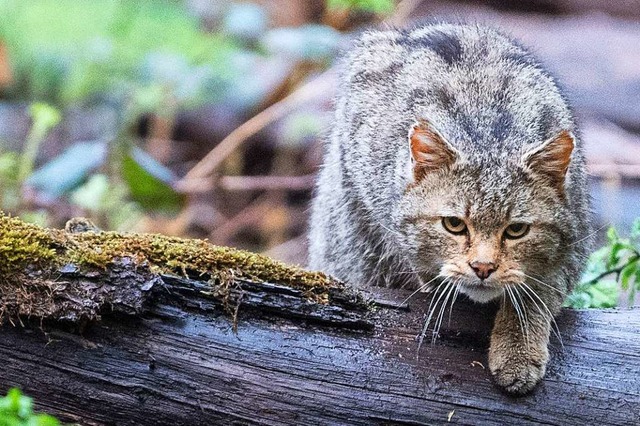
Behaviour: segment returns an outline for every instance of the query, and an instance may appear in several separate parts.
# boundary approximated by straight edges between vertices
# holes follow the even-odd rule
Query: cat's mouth
[[[471,271],[468,273],[459,266],[455,264],[447,263],[441,268],[440,275],[443,278],[458,287],[460,293],[464,294],[472,300],[479,303],[486,303],[503,296],[505,283],[511,281],[511,269],[501,272],[496,271],[488,277],[483,279],[478,277],[476,273]]]
[[[502,296],[504,291],[503,286],[498,282],[493,279],[486,280],[481,280],[474,277],[464,276],[462,277],[458,277],[457,282],[460,293],[464,294],[474,301],[481,303],[486,303],[497,298]]]
[[[500,286],[483,281],[475,283],[460,283],[460,292],[468,296],[473,301],[481,303],[486,303],[503,295],[504,289]]]

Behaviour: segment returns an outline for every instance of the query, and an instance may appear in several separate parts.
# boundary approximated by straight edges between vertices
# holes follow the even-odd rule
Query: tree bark
[[[410,300],[410,310],[401,302],[410,294],[402,290],[374,290],[373,297],[378,300],[372,312],[350,296],[333,295],[331,304],[312,303],[297,290],[278,285],[241,281],[233,290],[241,303],[237,316],[225,314],[224,304],[206,295],[207,283],[164,275],[155,285],[142,313],[102,312],[100,321],[86,325],[79,336],[59,321],[0,326],[0,392],[16,385],[35,398],[37,409],[59,416],[61,420],[90,425],[147,425],[246,424],[345,425],[490,424],[599,424],[632,425],[640,421],[640,309],[614,310],[564,311],[558,320],[563,343],[552,339],[552,357],[546,378],[531,396],[514,398],[501,393],[492,383],[486,367],[486,350],[495,307],[457,302],[449,324],[447,311],[441,336],[434,344],[425,343],[417,356],[417,339],[430,297],[421,293]],[[63,280],[88,279],[73,276],[69,270]]]

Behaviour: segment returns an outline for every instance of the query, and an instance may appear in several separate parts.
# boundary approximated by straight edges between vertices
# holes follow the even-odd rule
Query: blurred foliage
[[[197,99],[210,98],[221,94],[215,89],[230,79],[232,70],[226,66],[234,46],[231,40],[218,33],[206,33],[201,31],[197,18],[188,15],[178,2],[167,0],[143,0],[131,1],[109,0],[37,0],[26,3],[22,0],[0,0],[0,14],[3,18],[0,37],[6,44],[16,80],[9,90],[9,95],[18,98],[38,99],[62,106],[75,102],[116,95],[126,95],[133,88],[143,88],[147,91],[171,90],[178,98],[192,102]],[[170,60],[157,60],[159,55]]]
[[[393,11],[395,4],[395,0],[327,0],[327,6],[331,9],[345,9],[369,12],[380,14],[387,14]]]
[[[74,190],[71,194],[71,201],[76,205],[86,210],[88,213],[101,228],[119,231],[128,231],[135,227],[136,223],[143,218],[144,213],[140,205],[136,202],[130,200],[128,188],[124,185],[112,183],[106,175],[102,174],[94,174],[81,186]]]
[[[26,184],[35,189],[48,200],[52,200],[58,198],[79,185],[94,171],[100,167],[107,159],[107,143],[100,141],[92,142],[78,142],[73,144],[63,152],[46,163],[26,179]]]
[[[148,210],[160,209],[169,211],[173,210],[177,210],[182,203],[182,197],[173,190],[170,183],[176,179],[171,172],[142,150],[134,146],[123,160],[121,166],[121,175],[127,185],[132,197],[144,208]]]
[[[277,28],[270,31],[263,37],[263,46],[270,54],[279,54],[293,60],[330,61],[336,53],[339,40],[339,33],[330,27],[323,25],[309,24],[294,28]]]
[[[585,273],[581,281],[567,299],[564,305],[576,308],[607,308],[616,307],[621,296],[626,292],[630,306],[632,306],[637,292],[640,291],[640,217],[633,222],[629,238],[622,238],[612,226],[607,233],[608,244],[597,250],[590,256]]]
[[[31,103],[32,126],[21,153],[7,152],[0,147],[0,208],[39,222],[46,221],[46,210],[31,211],[23,199],[26,190],[32,189],[45,204],[67,197],[74,204],[105,219],[97,221],[101,227],[118,229],[132,222],[122,219],[127,214],[139,219],[145,212],[156,211],[174,213],[184,205],[184,198],[171,188],[176,176],[137,146],[137,130],[142,118],[155,115],[172,124],[178,112],[205,104],[222,104],[235,111],[249,112],[261,104],[278,83],[268,76],[281,75],[285,78],[288,69],[301,61],[316,63],[320,68],[328,66],[335,56],[340,40],[340,33],[324,25],[305,25],[298,28],[269,28],[269,18],[264,6],[247,2],[224,1],[212,8],[219,14],[212,29],[206,30],[198,17],[190,13],[186,2],[167,0],[0,0],[0,40],[7,49],[13,77],[10,86],[2,88],[2,95],[6,100]],[[96,106],[105,106],[114,113],[115,121],[107,126],[109,131],[96,141],[72,141],[63,152],[33,170],[39,145],[70,108]],[[106,203],[109,194],[116,194],[114,202]]]
[[[226,15],[223,20],[223,27],[226,33],[246,42],[257,41],[267,30],[269,17],[263,7],[252,3],[233,3],[229,8]]]
[[[0,397],[0,426],[57,426],[61,424],[57,419],[49,415],[43,414],[35,414],[33,411],[33,402],[32,398],[25,396],[19,389],[11,388],[5,397]]]
[[[51,129],[57,125],[61,118],[58,110],[46,104],[40,103],[31,104],[29,111],[32,121],[32,126],[25,142],[23,152],[19,153],[9,151],[5,152],[0,151],[0,208],[6,209],[10,211],[20,210],[21,215],[25,220],[42,225],[46,225],[46,212],[42,210],[21,209],[23,201],[21,190],[27,179],[31,176],[38,148]]]
[[[61,118],[60,112],[55,108],[43,103],[36,103],[31,105],[29,111],[32,121],[32,126],[26,140],[23,153],[18,167],[17,176],[18,181],[23,182],[32,172],[39,146],[50,131],[60,122]]]

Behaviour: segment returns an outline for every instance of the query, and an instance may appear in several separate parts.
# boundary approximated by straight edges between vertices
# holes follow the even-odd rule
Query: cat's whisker
[[[592,237],[602,230],[612,225],[611,224],[610,222],[604,224],[597,229],[590,233],[586,236],[578,240],[568,244],[567,247],[570,247],[574,245],[584,241]]]
[[[562,296],[566,296],[567,293],[560,290],[534,277],[523,272],[523,275],[528,278],[533,280],[540,284],[541,284],[557,292]]]
[[[455,288],[455,284],[453,282],[449,287],[447,294],[442,304],[437,318],[435,324],[432,334],[432,344],[435,343],[441,327],[442,321],[444,317],[444,313],[446,312],[446,307],[451,296]]]
[[[523,319],[524,323],[525,333],[525,340],[527,348],[531,347],[530,346],[529,329],[529,320],[527,310],[527,305],[524,300],[521,293],[517,286],[513,286],[511,289],[515,297],[517,298],[520,305]]]
[[[420,273],[428,273],[432,271],[434,269],[430,268],[425,268],[427,269],[414,269],[403,271],[396,272],[394,273],[398,275],[402,275],[409,274],[416,275]]]
[[[453,298],[449,311],[448,325],[450,326],[451,322],[451,317],[453,306],[455,303],[457,299],[460,290],[461,284],[461,279],[455,280],[455,284],[456,288],[454,293]]]
[[[564,346],[560,332],[559,327],[553,315],[546,304],[535,292],[526,282],[522,282],[521,287],[526,295],[529,295],[529,298],[533,301],[540,311],[543,317],[548,317],[551,322],[551,331],[555,334],[559,341],[564,352]],[[546,316],[542,311],[535,300],[533,299],[532,295],[536,297],[546,311]]]
[[[523,321],[523,315],[520,308],[519,304],[514,295],[513,290],[508,284],[505,288],[509,296],[509,298],[516,314],[518,321],[523,337],[526,335],[525,331],[525,327]],[[528,341],[527,344],[528,346]]]
[[[433,295],[430,302],[428,307],[426,313],[429,317],[428,322],[430,318],[430,316],[432,313],[432,308],[435,309],[434,303],[438,304],[437,303],[437,297],[442,295],[446,291],[447,285],[449,278],[445,278],[433,291]],[[442,293],[438,294],[438,291],[441,290],[442,288]],[[423,335],[426,331],[427,330],[423,330]],[[427,321],[426,325],[428,325]]]
[[[403,305],[406,303],[414,296],[418,293],[424,290],[435,280],[439,278],[441,278],[441,276],[437,275],[435,277],[430,280],[426,283],[423,284],[406,298],[401,304]]]
[[[443,288],[434,305],[435,296],[435,292],[431,302],[429,306],[427,320],[426,320],[420,335],[418,347],[417,349],[418,354],[423,342],[426,335],[427,330],[434,313],[437,308],[438,304],[442,298],[445,294],[448,288],[451,283],[449,278],[446,278],[438,288]]]

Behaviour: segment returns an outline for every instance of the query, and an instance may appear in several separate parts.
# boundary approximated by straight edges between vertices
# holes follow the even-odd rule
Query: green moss
[[[279,262],[262,255],[226,247],[213,246],[204,240],[193,240],[150,234],[122,234],[111,232],[98,232],[68,233],[63,231],[44,229],[39,226],[25,223],[18,219],[0,214],[0,276],[17,276],[28,266],[32,265],[41,269],[51,271],[70,263],[82,268],[107,268],[115,259],[128,257],[141,264],[149,264],[155,271],[197,277],[208,276],[212,278],[212,291],[221,290],[214,287],[228,285],[233,277],[280,284],[303,290],[308,297],[320,302],[328,301],[328,289],[342,285],[321,272],[311,272]]]
[[[56,248],[62,240],[54,234],[56,232],[49,232],[34,225],[25,223],[15,218],[8,217],[0,212],[0,275],[19,272],[23,268],[30,264],[40,264],[48,262],[53,262],[56,258]]]

